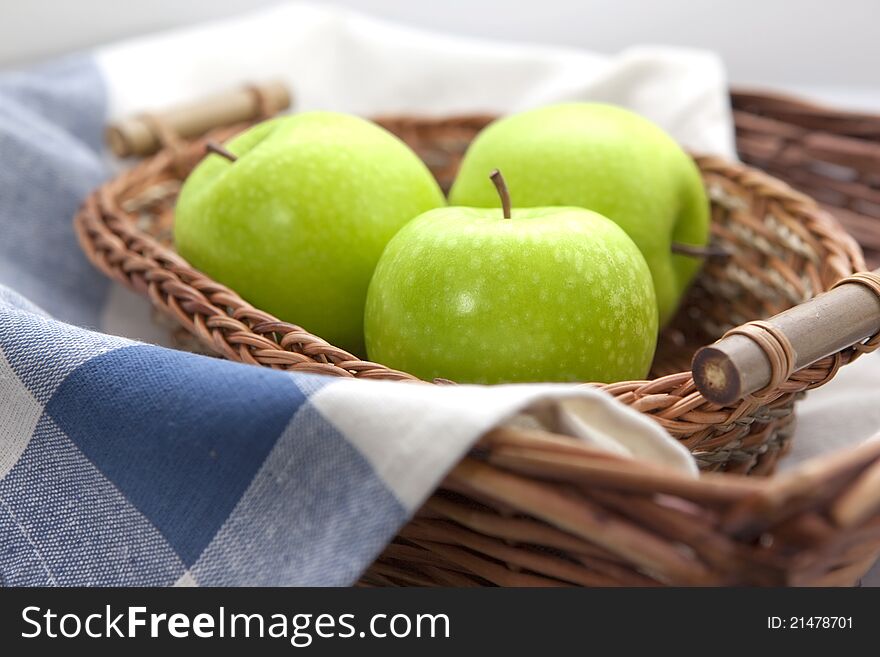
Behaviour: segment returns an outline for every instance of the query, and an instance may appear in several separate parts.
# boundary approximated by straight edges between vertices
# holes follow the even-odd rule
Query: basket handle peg
[[[772,393],[794,373],[828,356],[853,348],[852,358],[880,346],[880,269],[873,272],[862,272],[842,279],[829,291],[766,320],[751,322],[730,331],[718,341],[697,351],[692,362],[692,373],[697,390],[709,401],[722,405],[729,405],[750,396],[759,397]]]
[[[131,117],[109,124],[106,130],[106,140],[113,153],[118,157],[147,156],[159,150],[169,134],[181,139],[190,139],[198,137],[213,129],[268,118],[290,107],[291,96],[286,85],[280,81],[271,81],[265,83],[248,85],[184,105],[176,106],[162,112]],[[155,129],[157,124],[166,131],[165,136]]]

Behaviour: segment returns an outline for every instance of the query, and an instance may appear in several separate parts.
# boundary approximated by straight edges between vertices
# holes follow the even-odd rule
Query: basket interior
[[[755,319],[766,318],[809,299],[853,271],[862,258],[858,248],[828,215],[818,210],[809,199],[757,171],[713,158],[697,158],[712,205],[712,243],[731,255],[708,259],[683,301],[675,318],[661,333],[650,377],[654,378],[689,370],[694,351],[720,337],[729,329]],[[408,143],[428,166],[446,192],[450,187],[469,142],[492,118],[475,116],[441,120],[426,120],[392,117],[380,118],[376,121]],[[201,152],[197,148],[142,187],[128,190],[122,209],[136,217],[137,228],[156,238],[162,245],[172,247],[173,207],[182,180],[198,162]],[[205,349],[184,332],[177,331],[174,336],[183,348],[200,351]]]

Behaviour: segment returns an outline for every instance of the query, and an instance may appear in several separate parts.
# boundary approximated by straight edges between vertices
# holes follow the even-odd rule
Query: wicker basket
[[[597,453],[565,437],[525,431],[495,431],[483,439],[363,578],[367,584],[479,585],[576,584],[583,585],[853,583],[880,551],[880,521],[874,501],[880,499],[880,444],[870,445],[785,477],[766,480],[707,473],[698,482],[652,466]],[[848,350],[801,370],[776,389],[725,408],[709,403],[695,388],[688,368],[694,351],[736,325],[780,312],[830,288],[837,280],[865,267],[860,249],[831,216],[806,197],[758,170],[710,157],[696,158],[713,204],[713,240],[733,256],[708,262],[674,321],[662,334],[651,379],[602,386],[623,402],[653,417],[692,451],[703,469],[742,473],[770,473],[791,434],[794,401],[805,390],[826,382],[857,352]],[[174,202],[182,179],[203,156],[206,140],[225,140],[244,126],[225,127],[197,141],[168,143],[160,153],[104,185],[89,197],[74,222],[87,257],[109,276],[146,295],[157,309],[178,321],[208,351],[233,360],[278,368],[350,377],[409,380],[413,377],[357,358],[294,325],[278,321],[188,265],[169,248]],[[468,117],[445,120],[383,119],[378,120],[413,146],[447,188],[467,144],[489,117]]]
[[[774,94],[739,91],[732,94],[738,150],[743,161],[767,171],[810,195],[832,211],[845,227],[862,245],[868,265],[872,268],[880,266],[880,132],[880,116],[853,112],[844,112],[791,97]]]

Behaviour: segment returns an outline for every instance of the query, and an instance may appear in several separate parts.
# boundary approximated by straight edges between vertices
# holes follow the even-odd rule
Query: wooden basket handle
[[[215,128],[266,119],[290,107],[291,96],[285,84],[279,81],[254,84],[182,105],[160,112],[127,118],[108,125],[106,132],[106,142],[117,157],[144,156],[150,155],[164,146],[173,146],[171,142],[198,137]]]
[[[873,272],[861,272],[842,279],[829,291],[766,320],[751,322],[731,330],[715,343],[699,349],[692,362],[692,371],[696,387],[705,398],[717,404],[728,405],[749,396],[759,397],[774,390],[794,373],[828,356],[853,348],[853,357],[880,347],[880,269]]]

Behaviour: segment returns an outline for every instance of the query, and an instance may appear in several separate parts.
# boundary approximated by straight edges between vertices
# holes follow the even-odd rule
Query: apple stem
[[[504,179],[501,173],[497,168],[489,176],[495,186],[501,200],[503,216],[506,219],[511,219],[511,202],[508,188]]]
[[[698,258],[726,258],[732,256],[732,253],[725,249],[718,247],[693,245],[682,243],[672,242],[671,247],[671,252],[681,255]]]
[[[235,162],[238,158],[238,157],[218,143],[211,141],[204,146],[207,153],[213,153],[223,157],[231,162]]]

